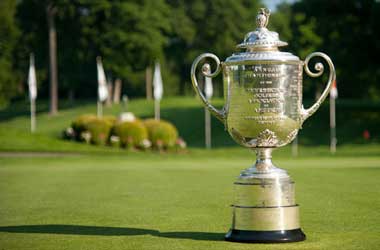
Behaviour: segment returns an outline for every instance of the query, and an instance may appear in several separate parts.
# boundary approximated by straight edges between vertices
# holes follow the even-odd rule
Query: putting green
[[[136,153],[107,156],[85,155],[61,157],[54,155],[50,157],[16,157],[0,158],[0,249],[38,249],[43,250],[78,249],[150,249],[292,249],[378,249],[380,244],[380,156],[287,158],[280,155],[274,162],[288,171],[296,182],[296,198],[301,207],[301,219],[302,227],[308,238],[305,242],[275,245],[271,244],[256,245],[224,242],[223,237],[231,222],[231,213],[229,205],[232,199],[232,183],[240,170],[250,165],[253,157],[243,149],[226,149],[212,152],[195,151],[182,155],[165,155]]]

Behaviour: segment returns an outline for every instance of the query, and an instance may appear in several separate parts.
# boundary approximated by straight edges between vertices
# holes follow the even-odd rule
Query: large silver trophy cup
[[[304,240],[305,236],[300,227],[299,214],[299,207],[295,200],[295,192],[294,183],[286,171],[274,166],[271,160],[272,149],[287,145],[295,138],[304,121],[316,111],[329,93],[332,83],[335,79],[335,71],[333,63],[327,55],[319,52],[312,53],[303,61],[291,53],[278,51],[278,47],[287,45],[287,42],[280,41],[277,33],[270,31],[266,28],[269,18],[269,11],[261,8],[256,20],[258,29],[247,34],[243,42],[236,47],[247,50],[245,52],[235,53],[222,62],[214,54],[206,53],[197,57],[193,63],[191,71],[191,77],[194,88],[206,107],[221,121],[225,124],[226,129],[234,140],[241,145],[256,150],[257,159],[254,165],[242,171],[234,184],[235,194],[233,205],[232,227],[225,237],[227,241],[250,242],[291,242]],[[202,66],[202,75],[209,77],[215,77],[222,69],[223,75],[225,104],[221,111],[212,106],[207,100],[200,89],[197,81],[196,72],[198,64],[205,59],[213,60],[216,64],[216,70],[210,73],[208,62]],[[324,58],[329,68],[329,78],[326,88],[316,103],[306,110],[302,106],[302,80],[303,68],[310,77],[320,77],[325,69],[322,63],[315,63],[313,72],[309,68],[309,60],[314,57]]]

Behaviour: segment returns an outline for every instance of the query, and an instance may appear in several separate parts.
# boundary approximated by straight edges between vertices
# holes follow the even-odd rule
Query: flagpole
[[[30,63],[28,77],[29,94],[30,104],[30,125],[31,133],[34,133],[36,130],[36,104],[35,100],[37,96],[37,89],[36,84],[37,86],[35,69],[34,62],[34,55],[32,52],[30,55]]]
[[[210,149],[211,147],[211,118],[209,110],[205,107],[205,145],[207,149]]]
[[[103,106],[101,101],[97,101],[97,115],[100,119],[103,115]]]
[[[160,100],[156,99],[158,100],[155,100],[155,118],[156,120],[160,120]]]
[[[35,111],[36,113],[35,99],[31,99],[30,101],[30,105],[31,119],[31,132],[34,133],[36,129],[36,118]]]
[[[335,98],[330,95],[330,152],[333,154],[337,153],[336,152],[336,146],[337,142],[336,133],[336,109]]]
[[[97,110],[97,115],[99,118],[103,116],[103,102],[105,102],[109,96],[107,84],[107,81],[104,70],[101,57],[99,56],[98,55],[96,59],[97,63],[97,69],[98,87],[98,91]]]
[[[155,66],[153,80],[153,85],[154,89],[153,90],[153,96],[155,101],[154,104],[154,108],[155,118],[156,120],[160,120],[160,100],[162,99],[163,91],[163,86],[161,73],[160,66],[158,61],[156,61]]]

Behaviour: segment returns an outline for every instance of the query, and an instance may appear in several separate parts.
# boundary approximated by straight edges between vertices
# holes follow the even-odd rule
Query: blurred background
[[[338,145],[354,143],[377,143],[380,139],[380,85],[378,81],[380,74],[380,28],[380,2],[376,0],[349,0],[344,2],[336,0],[281,1],[235,0],[197,0],[191,1],[169,0],[144,1],[136,0],[121,1],[63,0],[50,1],[44,0],[1,0],[0,5],[0,120],[3,132],[18,129],[17,134],[29,130],[28,77],[30,53],[34,53],[38,93],[37,104],[37,120],[42,118],[36,133],[45,133],[53,125],[45,123],[52,116],[60,114],[54,134],[57,138],[63,129],[69,125],[74,117],[88,111],[95,113],[98,87],[96,57],[101,55],[107,82],[112,86],[121,81],[121,97],[128,98],[130,105],[127,109],[144,117],[153,116],[152,83],[155,62],[160,62],[163,82],[162,117],[174,123],[184,139],[191,146],[203,146],[203,110],[192,89],[189,75],[191,64],[195,57],[204,52],[214,53],[223,60],[237,50],[236,45],[242,41],[246,33],[255,29],[255,17],[259,8],[266,5],[272,12],[268,28],[280,33],[280,39],[290,44],[281,50],[291,52],[303,59],[311,52],[321,51],[331,56],[336,68],[339,97],[336,101],[336,112]],[[329,145],[329,108],[327,100],[318,113],[307,121],[299,137],[299,143],[307,145]],[[305,106],[310,105],[321,93],[327,78],[311,79],[305,77],[303,89]],[[212,120],[213,142],[215,146],[235,145],[217,121]],[[214,104],[223,106],[221,77],[214,79]],[[116,115],[124,110],[122,99],[119,104],[105,107],[105,113]],[[133,100],[140,100],[134,111]],[[71,110],[70,115],[64,116],[63,110]],[[24,120],[13,120],[22,116]]]

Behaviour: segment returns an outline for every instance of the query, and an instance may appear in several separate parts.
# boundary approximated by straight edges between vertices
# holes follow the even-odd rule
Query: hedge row
[[[74,120],[69,128],[65,130],[64,135],[65,139],[74,139],[78,141],[85,142],[97,145],[106,145],[119,146],[125,148],[147,149],[152,148],[157,149],[182,148],[186,147],[186,143],[182,139],[178,137],[178,132],[175,126],[168,121],[149,119],[144,120],[136,119],[132,121],[118,121],[114,116],[106,116],[99,118],[94,115],[85,114],[80,116]]]

